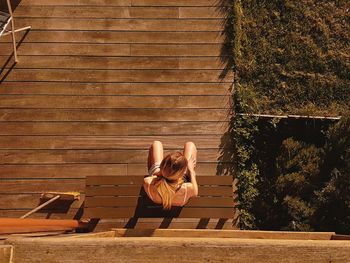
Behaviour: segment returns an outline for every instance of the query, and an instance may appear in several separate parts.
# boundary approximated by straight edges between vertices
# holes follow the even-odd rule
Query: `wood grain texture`
[[[5,179],[43,179],[66,178],[76,178],[85,179],[86,176],[99,174],[104,176],[109,175],[120,175],[127,176],[127,164],[70,164],[48,165],[37,165],[26,164],[22,165],[0,165],[0,178]],[[141,173],[141,169],[137,170]]]
[[[38,6],[47,5],[55,5],[53,6],[62,5],[78,5],[78,6],[82,5],[92,6],[90,5],[103,6],[131,6],[131,0],[62,0],[58,1],[44,0],[23,0],[20,5],[28,5],[33,6],[40,5]]]
[[[17,69],[91,69],[103,69],[107,70],[112,69],[224,69],[224,64],[222,63],[223,57],[144,57],[106,57],[78,56],[37,56],[34,61],[32,56],[21,56],[21,62],[14,67]],[[0,63],[4,64],[8,60],[8,56],[0,56]],[[10,64],[6,67],[9,68]]]
[[[42,191],[77,191],[84,195],[86,176],[122,176],[126,178],[147,175],[146,161],[149,144],[154,140],[163,140],[166,152],[181,149],[185,141],[195,141],[199,151],[197,177],[208,176],[212,182],[218,175],[222,175],[233,162],[222,157],[229,146],[224,146],[228,138],[222,135],[227,131],[233,79],[233,73],[225,74],[226,64],[230,54],[224,44],[225,36],[221,33],[225,15],[219,11],[219,2],[210,0],[22,0],[15,11],[17,27],[32,25],[31,31],[17,33],[19,63],[14,65],[10,35],[0,39],[0,80],[0,217],[21,216],[37,204],[39,195]],[[204,224],[196,219],[185,219],[164,223],[164,219],[153,218],[148,221],[140,220],[135,228],[155,227],[184,228],[228,228],[237,227],[231,222],[211,221]],[[82,199],[64,213],[56,209],[53,213],[37,213],[32,217],[71,218],[81,216]],[[207,203],[220,209],[230,208],[225,213],[233,214],[233,199],[218,197],[221,201],[212,197],[204,202],[192,200],[194,208],[202,207]],[[114,220],[100,223],[97,228],[126,227],[127,221]],[[103,205],[112,201],[98,200]],[[234,188],[228,187],[231,196]],[[200,210],[197,215],[205,215]]]
[[[137,82],[161,82],[165,83],[172,82],[176,82],[180,83],[187,82],[209,82],[213,83],[224,82],[231,83],[233,79],[233,74],[229,74],[225,78],[221,78],[222,70],[126,70],[79,70],[81,69],[71,70],[62,69],[58,70],[42,69],[41,70],[33,69],[29,70],[25,69],[14,69],[6,79],[6,81],[44,81],[48,80],[52,81],[73,82],[130,82],[134,83]]]
[[[72,30],[101,30],[105,31],[107,30],[130,31],[221,31],[223,21],[220,19],[217,20],[213,19],[208,20],[196,19],[168,19],[164,21],[164,19],[143,19],[145,20],[137,19],[106,19],[102,20],[78,19],[64,19],[52,18],[44,20],[35,18],[17,18],[16,23],[17,27],[24,27],[29,24],[36,30]]]
[[[179,8],[173,7],[112,7],[108,6],[104,7],[98,6],[35,6],[29,5],[27,6],[20,6],[16,10],[16,18],[93,18],[105,19],[132,18],[149,18],[153,19],[162,18],[179,18]]]
[[[88,163],[86,164],[41,164],[1,165],[0,168],[0,178],[5,179],[40,179],[69,178],[76,178],[85,179],[86,176],[96,175],[105,176],[132,176],[136,175],[143,176],[147,175],[147,168],[145,164],[134,164],[130,163],[126,164],[102,164]],[[198,176],[206,175],[209,176],[216,176],[218,163],[212,162],[214,163],[198,163],[197,168],[196,168]]]
[[[219,4],[216,0],[62,0],[55,2],[48,0],[23,0],[21,5],[55,5],[53,6],[60,5],[87,5],[92,6],[90,5],[103,6],[214,6]]]
[[[347,262],[350,255],[350,244],[346,241],[318,240],[295,240],[253,239],[217,238],[169,238],[156,237],[142,238],[137,237],[123,238],[106,238],[84,239],[77,240],[76,238],[50,238],[48,237],[44,239],[32,238],[22,238],[12,239],[10,243],[16,247],[14,257],[15,262],[19,260],[25,263],[32,262],[39,257],[49,262],[53,255],[63,263],[74,261],[78,261],[84,258],[88,263],[101,261],[106,262],[143,262],[147,263],[154,262],[154,255],[157,255],[157,259],[161,262],[175,262],[179,259],[179,250],[182,257],[191,259],[191,263],[208,262],[250,262],[261,263],[265,262],[276,263],[285,263],[289,262],[300,263],[322,263],[331,261],[336,262]],[[43,255],[42,251],[47,251],[47,254]],[[131,258],[130,256],[131,250],[133,253]]]
[[[108,164],[127,163],[146,163],[148,151],[146,150],[106,150],[101,149],[97,150],[0,150],[0,164],[50,164],[89,163],[104,163]],[[209,162],[212,160],[217,160],[220,154],[218,153],[216,149],[208,149],[202,152],[198,157],[198,162]],[[231,161],[223,159],[222,161]]]
[[[152,95],[156,96],[161,95],[230,95],[230,90],[233,83],[150,83],[70,83],[48,82],[43,83],[39,82],[3,82],[1,85],[0,94],[4,95],[9,94],[15,94],[19,95],[30,94],[47,95],[51,94],[62,95]]]
[[[217,149],[221,141],[220,136],[139,136],[123,136],[125,137],[117,136],[0,136],[0,148],[3,149],[97,149],[148,149],[153,141],[158,140],[162,141],[165,150],[178,150],[184,147],[185,142],[191,141],[195,143],[198,149]]]
[[[218,44],[171,44],[167,45],[153,44],[101,44],[79,43],[59,43],[61,44],[53,43],[22,43],[18,49],[18,54],[21,55],[41,56],[48,55],[57,55],[62,56],[66,55],[75,56],[138,56],[144,57],[145,56],[163,56],[167,57],[172,56],[210,56],[217,57],[222,55],[222,45]],[[0,55],[8,55],[12,52],[10,43],[0,43]]]
[[[120,43],[125,44],[125,43],[132,44],[140,43],[142,44],[147,43],[152,44],[193,44],[200,43],[202,44],[215,43],[219,44],[224,42],[223,35],[219,32],[163,32],[145,31],[141,32],[123,31],[70,31],[64,30],[60,31],[30,30],[27,34],[19,32],[17,38],[22,40],[25,43],[43,43],[41,42],[50,43],[91,43],[89,44],[103,43],[116,44]],[[0,42],[4,42],[11,43],[11,36],[6,36],[1,38],[0,37]]]
[[[107,6],[103,7],[99,6],[58,6],[60,5],[52,6],[42,6],[26,5],[28,6],[21,5],[16,10],[16,18],[20,17],[25,18],[32,18],[36,17],[41,18],[86,18],[112,19],[123,18],[153,18],[151,19],[163,18],[223,18],[223,14],[215,7],[161,7],[157,6],[149,7],[116,7]]]
[[[200,135],[221,135],[226,128],[228,122],[152,122],[149,121],[145,122],[133,122],[129,123],[117,122],[107,122],[103,123],[99,122],[4,122],[0,123],[1,127],[0,131],[0,135],[100,135],[106,136],[110,135],[115,136],[140,136],[185,135],[191,136]]]
[[[83,96],[85,97],[76,96],[44,95],[46,96],[36,95],[24,95],[20,96],[12,95],[0,95],[0,108],[53,108],[62,109],[67,108],[74,109],[100,109],[98,108],[111,109],[116,108],[121,109],[144,108],[148,109],[155,108],[188,108],[186,109],[195,108],[207,109],[216,108],[227,108],[229,105],[230,97],[226,96],[165,96],[161,97],[145,96]]]
[[[120,108],[116,109],[42,109],[44,108],[36,109],[17,109],[0,109],[0,121],[99,121],[103,122],[114,121],[191,121],[195,122],[202,121],[224,121],[228,119],[227,114],[227,109],[203,109],[199,108],[193,109],[161,109],[141,108],[129,109],[131,108],[123,109]]]

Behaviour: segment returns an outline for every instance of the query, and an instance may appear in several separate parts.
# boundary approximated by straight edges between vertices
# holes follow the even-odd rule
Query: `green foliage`
[[[313,203],[315,195],[314,192],[317,188],[320,176],[320,165],[322,161],[323,151],[313,145],[308,145],[302,142],[296,141],[292,138],[288,138],[282,142],[281,150],[276,162],[277,170],[277,179],[275,185],[277,196],[285,214],[283,217],[287,219],[282,229],[306,231],[312,230],[312,226],[310,221],[315,212],[315,208]]]
[[[348,106],[350,101],[350,44],[350,18],[347,12],[350,7],[350,1],[327,1],[305,0],[295,1],[291,0],[277,1],[246,0],[241,2],[235,1],[241,4],[242,13],[237,20],[240,24],[235,27],[240,29],[239,40],[234,43],[241,46],[235,48],[235,63],[237,80],[244,89],[254,87],[259,103],[259,111],[266,113],[315,114],[338,115],[340,111]]]
[[[330,129],[327,135],[328,141],[325,147],[326,156],[322,171],[323,183],[317,193],[317,217],[318,219],[317,224],[319,229],[324,230],[334,230],[338,232],[350,234],[350,150],[350,111],[344,115],[340,122]]]
[[[258,179],[259,172],[253,156],[255,155],[254,142],[255,138],[258,131],[256,123],[258,119],[248,116],[235,116],[231,124],[232,133],[234,137],[236,172],[235,176],[237,180],[237,191],[239,204],[238,208],[240,209],[240,225],[242,229],[251,229],[255,228],[255,218],[251,211],[256,198],[258,196],[258,192],[256,186]],[[243,109],[246,111],[251,111],[253,103],[251,104],[249,93],[247,90],[240,90],[238,87],[235,92],[235,107],[239,110]]]
[[[350,17],[348,13],[350,2],[343,0],[322,1],[310,0],[291,1],[269,0],[222,0],[222,10],[226,12],[225,37],[225,47],[222,51],[222,59],[226,66],[223,75],[229,70],[235,69],[235,82],[233,95],[234,103],[229,134],[234,144],[234,170],[238,183],[238,199],[241,216],[240,221],[242,228],[250,229],[263,226],[267,228],[305,230],[317,229],[334,230],[334,223],[339,224],[340,231],[348,231],[346,220],[350,221],[349,212],[335,212],[332,218],[336,202],[349,211],[349,166],[349,153],[347,144],[350,139],[339,139],[336,134],[342,128],[331,130],[326,149],[298,140],[290,138],[283,142],[279,152],[277,146],[286,138],[276,138],[274,142],[264,142],[263,136],[268,137],[258,124],[260,119],[252,116],[240,115],[235,113],[257,113],[319,115],[338,115],[350,106],[350,33]],[[278,122],[273,121],[269,127],[271,133],[277,136]],[[269,153],[269,143],[274,147]],[[227,49],[233,55],[227,57]],[[323,211],[333,211],[327,215]]]

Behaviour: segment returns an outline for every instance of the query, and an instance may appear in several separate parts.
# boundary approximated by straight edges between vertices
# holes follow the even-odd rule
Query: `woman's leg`
[[[186,142],[184,148],[184,155],[187,159],[189,161],[193,161],[194,163],[194,167],[196,167],[197,155],[197,149],[194,143],[192,142]]]
[[[154,141],[150,147],[149,149],[148,160],[148,170],[149,170],[155,162],[160,163],[163,159],[163,146],[161,142],[159,141]]]

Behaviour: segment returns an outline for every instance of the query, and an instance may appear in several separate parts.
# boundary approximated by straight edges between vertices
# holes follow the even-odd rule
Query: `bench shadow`
[[[163,210],[162,205],[156,204],[151,200],[149,198],[143,187],[140,188],[139,197],[135,209],[133,217],[129,219],[127,223],[125,224],[124,228],[128,229],[132,229],[136,228],[139,218],[163,218],[158,228],[161,229],[165,229],[169,228],[174,218],[179,218],[183,208],[184,207],[178,206],[173,207],[169,210]],[[199,221],[195,229],[207,229],[211,218],[199,218]],[[215,229],[223,229],[224,226],[228,219],[224,218],[220,218],[216,224]]]
[[[139,193],[139,197],[135,209],[133,217],[129,219],[124,228],[135,228],[139,219],[142,218],[163,218],[159,228],[168,228],[170,225],[174,217],[178,217],[181,212],[183,207],[172,207],[171,210],[163,210],[162,206],[153,202],[148,196],[143,187],[141,185]]]

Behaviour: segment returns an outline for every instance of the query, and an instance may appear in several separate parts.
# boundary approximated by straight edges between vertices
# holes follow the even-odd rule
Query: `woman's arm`
[[[148,160],[148,172],[152,166],[156,163],[158,163],[160,164],[163,159],[163,146],[161,142],[159,141],[154,141],[151,145],[149,149]],[[152,175],[153,174],[149,174],[148,176]],[[159,169],[156,171],[159,172]]]
[[[188,192],[189,197],[196,196],[198,196],[198,186],[196,178],[196,174],[194,170],[189,170],[189,171],[191,182],[188,186],[189,186],[188,188],[189,190],[189,194]]]

